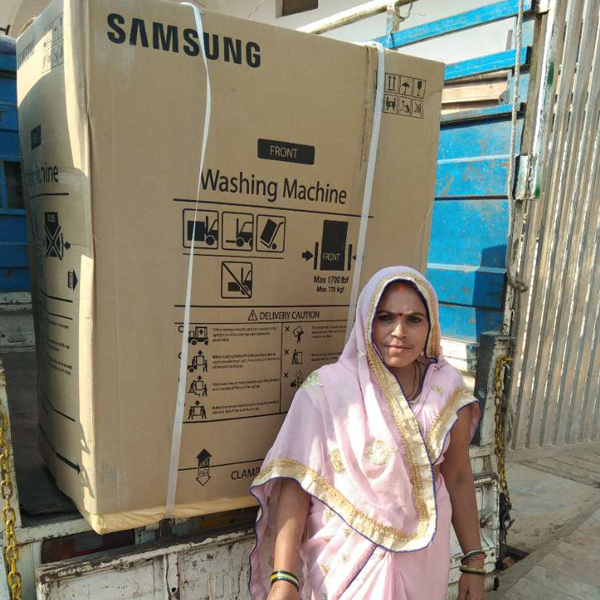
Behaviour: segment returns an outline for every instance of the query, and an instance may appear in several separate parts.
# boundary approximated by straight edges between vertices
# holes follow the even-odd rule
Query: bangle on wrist
[[[271,586],[278,581],[283,581],[287,582],[291,584],[299,591],[299,581],[297,577],[292,573],[287,571],[281,570],[276,570],[271,574],[270,579]]]
[[[461,563],[464,564],[469,559],[476,556],[481,556],[484,560],[486,556],[486,552],[482,549],[476,549],[465,553],[462,557],[461,559]]]
[[[468,566],[474,564],[485,563],[485,556],[476,555],[471,557],[467,559],[461,560],[461,564]]]
[[[483,576],[487,575],[487,573],[485,569],[481,569],[473,567],[464,566],[460,565],[459,569],[462,573]]]

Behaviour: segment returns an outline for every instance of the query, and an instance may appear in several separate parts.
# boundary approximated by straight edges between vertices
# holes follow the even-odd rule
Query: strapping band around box
[[[383,96],[385,73],[385,52],[383,46],[379,43],[368,43],[377,47],[377,84],[374,110],[373,125],[369,151],[360,223],[355,266],[353,275],[346,329],[346,343],[350,336],[354,320],[359,290],[366,237],[376,165],[383,106]]]
[[[188,339],[193,271],[195,232],[198,203],[211,115],[211,91],[208,65],[204,45],[204,39],[201,13],[197,6],[187,2],[180,3],[192,8],[206,72],[206,110],[200,158],[193,229],[188,266],[183,326],[178,388],[173,430],[165,511],[165,519],[173,516],[176,497],[186,386],[188,350]],[[382,44],[375,43],[378,55],[377,70],[377,84],[372,132],[368,158],[357,249],[357,255],[352,284],[346,336],[348,338],[352,327],[357,303],[360,280],[376,164],[383,104],[383,94],[385,70],[385,54]]]
[[[188,339],[193,272],[195,232],[198,202],[200,195],[202,175],[211,116],[211,91],[208,64],[205,51],[203,30],[201,14],[197,6],[187,2],[182,2],[181,4],[192,8],[194,16],[201,51],[206,71],[206,101],[205,118],[199,165],[199,169],[194,217],[188,268],[185,305],[182,332],[182,341],[178,388],[169,467],[169,473],[165,511],[165,519],[172,516],[175,503],[182,432],[186,385],[188,354]]]

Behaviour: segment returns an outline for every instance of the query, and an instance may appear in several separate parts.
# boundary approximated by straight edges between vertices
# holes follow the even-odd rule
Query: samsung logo
[[[117,13],[112,13],[107,16],[108,31],[107,36],[110,41],[116,44],[128,43],[130,45],[177,53],[183,53],[194,58],[200,54],[200,45],[197,31],[191,28],[181,29],[177,26],[155,22],[147,23],[144,19],[132,18],[129,24],[124,17]],[[206,57],[210,60],[220,60],[237,64],[245,64],[253,68],[258,68],[261,64],[260,45],[254,42],[244,42],[239,39],[204,32],[203,37]]]

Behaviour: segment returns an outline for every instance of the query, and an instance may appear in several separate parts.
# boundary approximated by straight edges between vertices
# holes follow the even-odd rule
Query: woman
[[[484,571],[475,494],[468,449],[480,415],[477,401],[467,390],[459,373],[442,358],[437,296],[422,274],[406,267],[391,267],[376,273],[359,297],[354,328],[338,362],[324,367],[310,375],[296,395],[283,426],[251,489],[260,502],[256,546],[252,554],[250,591],[254,600],[352,600],[445,600],[450,562],[450,525],[451,521],[464,553],[458,600],[482,600]]]

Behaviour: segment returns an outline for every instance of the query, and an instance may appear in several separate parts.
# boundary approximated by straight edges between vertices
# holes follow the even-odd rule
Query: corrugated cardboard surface
[[[34,266],[40,382],[40,445],[60,488],[69,494],[97,530],[104,531],[151,523],[163,517],[174,414],[191,235],[196,234],[188,368],[176,515],[200,514],[248,504],[247,490],[286,413],[296,389],[314,369],[335,359],[343,346],[373,115],[376,50],[208,13],[203,18],[212,92],[212,116],[194,229],[200,150],[205,114],[206,76],[191,8],[153,0],[138,2],[56,0],[18,40],[19,118]],[[425,269],[432,206],[442,78],[442,65],[387,52],[384,109],[362,281],[383,265],[404,264]]]

